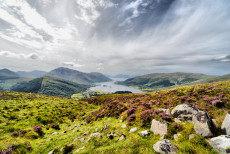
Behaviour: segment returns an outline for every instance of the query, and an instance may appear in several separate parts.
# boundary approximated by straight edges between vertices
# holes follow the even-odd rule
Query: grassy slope
[[[128,79],[122,82],[118,82],[119,84],[123,84],[129,86],[134,86],[146,91],[153,91],[171,88],[173,87],[182,86],[191,83],[205,80],[214,77],[212,76],[205,75],[201,74],[187,73],[182,73],[178,72],[180,73],[155,73],[142,76],[140,76]]]
[[[164,117],[159,114],[160,112],[146,121],[140,115],[143,111],[158,112],[160,108],[169,108],[170,110],[177,105],[183,103],[188,103],[202,110],[207,110],[211,116],[216,119],[218,129],[224,117],[226,111],[230,110],[230,81],[216,83],[184,87],[145,94],[118,94],[95,97],[80,102],[68,99],[23,93],[9,92],[0,92],[0,148],[3,149],[10,145],[15,144],[18,150],[25,151],[28,153],[47,153],[52,150],[59,150],[67,145],[73,144],[73,152],[85,145],[85,149],[80,153],[155,153],[152,147],[159,139],[161,136],[152,134],[147,137],[142,137],[138,135],[139,131],[149,129],[150,127],[150,122],[152,118],[164,120]],[[192,124],[186,123],[184,125],[175,123],[173,118],[167,122],[170,124],[169,132],[167,136],[177,147],[180,153],[215,153],[202,137],[197,136],[192,140],[188,140],[189,134],[195,133]],[[103,137],[93,138],[88,142],[86,141],[80,142],[80,140],[72,141],[79,136],[86,139],[89,138],[89,134],[94,133],[96,128],[100,129],[106,124],[111,127],[107,130],[102,132]],[[136,120],[130,122],[127,128],[121,128],[121,124],[126,124],[129,117],[128,111],[131,107],[135,107],[135,111],[131,113],[136,115]],[[31,128],[36,125],[42,126],[44,132],[44,136],[38,136]],[[27,133],[22,137],[13,137],[9,134],[17,130],[26,130]],[[61,130],[47,129],[51,123],[59,123]],[[173,134],[179,132],[183,136],[177,141],[173,140]],[[117,136],[112,140],[108,139],[107,135],[114,131]],[[129,133],[129,129],[135,126],[139,129],[137,133]],[[216,106],[211,102],[217,100],[222,100],[222,106]],[[123,141],[118,141],[121,134],[125,134],[127,139]],[[72,126],[86,121],[90,123],[77,127]],[[28,151],[26,148],[25,142],[32,146],[32,150]],[[97,117],[98,114],[104,115],[104,118]],[[55,131],[60,134],[55,135],[50,135]],[[85,136],[81,135],[88,131],[90,132]],[[37,135],[37,140],[33,137]],[[52,140],[47,142],[47,138]],[[143,119],[145,121],[143,126]],[[68,131],[65,133],[62,131]]]
[[[67,81],[60,79],[52,77],[39,77],[41,78],[37,78],[30,80],[31,81],[21,83],[12,87],[11,90],[15,91],[24,92],[29,92],[33,93],[44,94],[53,96],[57,96],[71,98],[72,95],[79,92],[85,91],[88,87],[89,86],[78,84],[73,82]]]

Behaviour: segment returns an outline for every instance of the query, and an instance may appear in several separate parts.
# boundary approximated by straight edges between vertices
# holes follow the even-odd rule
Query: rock
[[[97,132],[98,133],[94,133],[89,136],[92,137],[97,137],[97,136],[101,137],[102,135],[101,134]]]
[[[96,127],[95,132],[98,132],[98,128],[97,129]]]
[[[172,144],[170,140],[165,139],[161,141],[159,141],[155,144],[153,145],[153,149],[157,152],[161,154],[176,154],[177,150],[177,148]]]
[[[173,120],[177,123],[178,123],[182,122],[177,118],[176,118]]]
[[[102,129],[101,128],[101,132],[108,129],[110,126],[108,125],[104,125]]]
[[[211,137],[216,133],[216,129],[214,124],[213,124],[212,120],[209,116],[207,112],[201,111],[200,111],[195,115],[193,116],[193,120],[194,128],[196,132],[196,134],[201,135],[203,137]]]
[[[194,139],[196,135],[194,134],[190,134],[189,136],[189,140],[193,139],[193,137]]]
[[[88,135],[89,131],[85,132],[82,136],[84,136]]]
[[[220,135],[222,136],[215,137],[208,140],[207,140],[209,143],[213,148],[214,149],[220,153],[222,154],[229,153],[228,150],[229,152],[230,142],[230,136],[228,135]]]
[[[79,127],[84,124],[82,123],[79,124],[75,127]]]
[[[228,112],[227,115],[226,115],[221,127],[222,131],[225,135],[230,135],[230,112]]]
[[[86,139],[84,138],[82,138],[81,137],[80,142],[82,142]]]
[[[153,119],[152,122],[150,130],[155,134],[158,134],[163,135],[167,134],[168,124],[166,122],[158,120]]]
[[[85,149],[85,146],[84,146],[80,148],[75,151],[77,153]]]
[[[74,142],[82,138],[80,136],[76,138],[72,141]]]
[[[178,141],[178,137],[182,135],[179,133],[178,134],[174,134],[173,138],[174,136],[174,140]]]
[[[124,134],[120,136],[119,141],[125,140],[126,138],[126,136]]]
[[[199,110],[189,105],[185,104],[180,104],[182,105],[178,105],[171,111],[171,115],[172,114],[174,118],[176,118],[181,121],[190,121],[191,123],[193,116],[193,115],[197,114],[197,113]]]
[[[158,110],[161,111],[165,112],[167,115],[170,115],[170,109],[159,108]]]
[[[54,154],[54,151],[51,151],[47,154]]]
[[[113,139],[114,137],[114,136],[110,134],[111,135],[107,135],[107,136],[109,139]]]
[[[120,127],[125,128],[127,127],[126,124],[124,124]]]
[[[57,135],[58,133],[59,132],[56,132],[52,133],[52,135]]]
[[[49,142],[53,139],[51,138],[50,138],[45,141],[48,142]]]
[[[150,135],[150,131],[148,130],[143,131],[139,132],[139,135],[144,136],[149,136]]]
[[[138,129],[135,127],[134,127],[130,129],[130,133],[133,133],[137,131]]]

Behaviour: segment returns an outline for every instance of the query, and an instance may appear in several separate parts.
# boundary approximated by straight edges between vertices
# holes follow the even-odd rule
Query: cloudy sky
[[[0,68],[8,68],[15,71],[20,70],[43,70],[47,71],[59,67],[67,67],[85,72],[94,72],[96,71],[108,74],[143,74],[157,72],[195,72],[209,74],[230,74],[230,5],[229,0],[0,0]]]

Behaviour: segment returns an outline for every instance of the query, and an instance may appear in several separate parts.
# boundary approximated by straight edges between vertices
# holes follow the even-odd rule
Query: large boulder
[[[213,148],[214,149],[220,153],[223,154],[229,153],[230,141],[230,136],[228,135],[220,135],[222,136],[215,137],[208,140],[207,140],[209,143]]]
[[[163,121],[153,119],[152,122],[150,130],[155,134],[158,134],[163,135],[167,134],[168,127],[168,123]]]
[[[225,117],[225,118],[223,122],[221,127],[222,131],[225,135],[230,135],[230,110]]]
[[[216,129],[214,124],[212,120],[208,114],[208,113],[203,111],[199,111],[196,115],[193,116],[193,120],[194,128],[196,132],[196,134],[197,134],[203,137],[211,137],[215,135],[216,133]]]
[[[161,154],[176,154],[177,150],[177,148],[172,144],[170,140],[166,139],[165,139],[161,141],[159,141],[155,144],[153,145],[153,149],[157,152]]]
[[[178,105],[171,111],[171,115],[172,114],[174,118],[176,118],[181,121],[192,121],[193,115],[197,114],[197,113],[199,110],[187,104],[180,104],[182,105]]]

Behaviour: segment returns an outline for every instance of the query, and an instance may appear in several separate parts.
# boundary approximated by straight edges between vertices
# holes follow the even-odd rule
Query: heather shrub
[[[40,136],[43,134],[42,128],[39,126],[34,126],[33,128],[34,132],[38,133]]]
[[[134,121],[135,121],[136,117],[136,116],[137,115],[133,114],[129,116],[127,121],[127,125],[131,125],[131,122]]]
[[[12,131],[11,136],[16,137],[20,136],[19,135],[19,131],[14,131],[16,132],[13,132]]]
[[[60,130],[60,128],[59,124],[53,123],[55,124],[51,124],[50,127],[57,130]]]
[[[132,114],[136,111],[136,108],[135,107],[131,107],[127,110],[127,114],[128,116]]]
[[[154,110],[144,110],[146,111],[142,111],[140,115],[141,125],[142,126],[144,126],[151,122],[151,121],[155,116],[154,112],[152,111]]]

